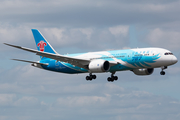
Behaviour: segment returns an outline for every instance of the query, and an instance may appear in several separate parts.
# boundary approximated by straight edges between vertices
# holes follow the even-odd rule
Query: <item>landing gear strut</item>
[[[114,80],[118,80],[118,77],[113,75],[116,73],[114,72],[110,75],[112,76],[107,78],[108,82],[113,82]]]
[[[163,66],[162,68],[161,66],[162,71],[160,73],[161,75],[165,75],[165,72],[163,70],[168,68],[166,67],[168,66]]]
[[[86,76],[86,80],[90,80],[91,82],[92,79],[96,79],[96,75],[92,75],[92,73],[90,73],[89,76]]]

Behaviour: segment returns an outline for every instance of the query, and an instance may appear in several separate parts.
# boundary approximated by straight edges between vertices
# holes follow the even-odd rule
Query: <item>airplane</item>
[[[139,75],[150,75],[154,72],[154,68],[161,68],[161,72],[160,73],[161,75],[165,75],[164,69],[165,70],[169,66],[174,64],[178,62],[177,58],[173,54],[173,53],[166,49],[160,48],[144,48],[116,50],[109,51],[91,52],[86,53],[68,54],[64,55],[58,54],[45,38],[40,32],[40,31],[36,29],[32,29],[32,31],[35,41],[37,49],[37,50],[32,49],[24,47],[13,45],[6,43],[3,44],[20,49],[30,52],[36,53],[36,55],[40,56],[40,61],[35,61],[37,62],[27,60],[15,59],[11,59],[13,60],[31,63],[32,66],[39,68],[56,72],[66,73],[70,74],[89,73],[88,77],[87,75],[85,79],[91,81],[92,79],[96,79],[96,77],[95,73],[99,73],[110,72],[111,76],[107,78],[108,82],[112,82],[119,79],[118,78],[117,76],[114,76],[117,71],[126,71],[128,70],[133,72],[134,74]]]

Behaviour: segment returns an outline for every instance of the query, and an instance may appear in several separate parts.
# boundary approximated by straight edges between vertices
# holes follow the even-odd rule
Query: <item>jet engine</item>
[[[90,71],[93,72],[107,72],[110,68],[110,63],[107,61],[100,59],[96,59],[98,60],[93,60],[89,63],[89,67],[88,65]]]
[[[146,68],[142,69],[137,69],[131,70],[135,73],[133,74],[140,75],[151,75],[153,73],[154,69],[155,68]]]

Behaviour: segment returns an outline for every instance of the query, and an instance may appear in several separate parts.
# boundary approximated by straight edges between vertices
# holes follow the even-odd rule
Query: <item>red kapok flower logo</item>
[[[45,45],[46,46],[47,46],[46,42],[42,41],[40,41],[37,45],[39,48],[40,46],[40,51],[44,52]]]

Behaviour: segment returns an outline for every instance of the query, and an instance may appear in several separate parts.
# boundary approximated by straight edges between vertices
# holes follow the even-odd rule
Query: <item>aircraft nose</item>
[[[172,64],[174,64],[178,62],[177,58],[174,56],[173,55],[171,62],[172,60]]]

